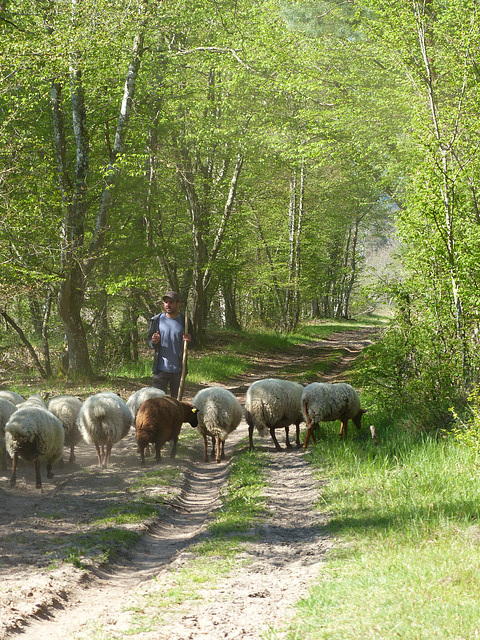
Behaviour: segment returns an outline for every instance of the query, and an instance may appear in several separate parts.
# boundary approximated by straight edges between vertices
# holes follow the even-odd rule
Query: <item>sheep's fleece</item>
[[[273,427],[277,428],[286,427],[292,424],[303,422],[301,403],[303,388],[299,383],[274,378],[260,380],[251,384],[247,391],[245,401],[245,408],[247,415],[247,421],[252,421],[260,436],[267,435],[269,429]]]
[[[346,383],[311,383],[304,388],[302,398],[303,405],[312,423],[335,421],[341,419],[350,419],[355,417],[359,413],[361,408],[359,396],[352,386]]]
[[[6,447],[11,458],[16,453],[26,461],[32,462],[37,455],[39,461],[47,461],[52,463],[61,458],[64,444],[64,428],[59,419],[46,409],[41,407],[25,405],[14,412],[8,421],[5,428]]]
[[[126,403],[131,412],[134,420],[141,404],[148,399],[155,397],[163,397],[166,395],[164,391],[153,387],[145,387],[135,392],[128,398]]]
[[[87,398],[83,404],[78,415],[78,423],[80,431],[85,441],[90,444],[100,445],[104,445],[117,442],[126,436],[133,422],[133,418],[129,409],[123,400],[117,394],[110,392],[101,392]]]
[[[221,387],[211,387],[199,391],[195,396],[192,403],[198,410],[198,422],[197,429],[202,436],[206,432],[207,435],[215,436],[224,441],[230,433],[237,428],[243,416],[243,409],[236,397],[228,390]]]

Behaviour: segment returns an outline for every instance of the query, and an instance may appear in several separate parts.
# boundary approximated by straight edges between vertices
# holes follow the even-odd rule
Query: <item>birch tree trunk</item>
[[[414,2],[414,9],[417,33],[424,69],[424,79],[426,86],[433,130],[436,141],[439,160],[438,165],[441,171],[441,182],[440,189],[444,212],[444,225],[445,233],[441,235],[444,239],[450,273],[451,289],[455,313],[456,333],[462,350],[463,381],[464,387],[468,389],[469,379],[469,362],[467,342],[464,325],[463,304],[460,293],[458,271],[456,260],[455,231],[455,172],[451,164],[454,145],[458,133],[455,126],[450,135],[450,139],[445,140],[442,131],[440,119],[440,108],[434,85],[436,76],[428,49],[427,28],[428,13],[432,11],[430,6],[431,1],[425,2]],[[461,110],[461,100],[457,108]]]

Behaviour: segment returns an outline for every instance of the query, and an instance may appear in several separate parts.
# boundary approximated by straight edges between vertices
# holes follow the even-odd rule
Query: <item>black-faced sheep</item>
[[[53,478],[52,465],[61,457],[64,444],[64,428],[59,419],[46,409],[32,405],[20,407],[12,414],[5,427],[5,437],[7,450],[12,459],[12,474],[10,480],[12,486],[16,485],[16,471],[19,458],[34,464],[37,488],[41,488],[42,484],[40,472],[40,461],[46,461],[47,477]]]
[[[300,447],[300,424],[304,421],[301,402],[303,387],[299,383],[274,378],[260,380],[251,384],[247,391],[245,401],[245,415],[249,430],[249,438],[250,450],[253,450],[253,431],[254,426],[262,437],[269,430],[277,450],[282,450],[275,435],[275,428],[285,428],[286,440],[286,447],[291,448],[289,437],[289,425],[296,424],[296,445]]]
[[[60,396],[56,396],[50,399],[47,404],[47,408],[61,421],[65,430],[65,439],[64,446],[70,448],[69,462],[72,463],[75,461],[75,446],[83,439],[79,429],[77,422],[78,415],[83,403],[80,399],[74,396],[64,395]]]
[[[80,409],[77,420],[81,435],[87,443],[95,445],[99,466],[107,469],[113,444],[124,438],[128,433],[133,421],[131,413],[125,402],[117,394],[110,392],[101,392],[87,398]]]
[[[5,440],[5,427],[12,414],[17,410],[17,406],[8,400],[0,397],[0,437],[1,459],[1,469],[6,472],[7,464],[7,454]]]
[[[198,422],[197,429],[203,437],[204,443],[204,461],[209,462],[207,439],[209,435],[212,439],[212,456],[216,454],[215,458],[217,463],[225,458],[224,447],[227,436],[237,428],[243,416],[243,409],[236,397],[229,390],[218,387],[211,387],[199,391],[191,402],[198,410]]]
[[[193,427],[198,425],[197,410],[191,403],[184,401],[179,401],[169,396],[150,398],[142,403],[137,412],[135,420],[136,437],[142,464],[145,465],[145,449],[150,442],[155,445],[157,463],[161,460],[161,449],[167,441],[173,441],[171,457],[175,457],[180,430],[183,423],[189,423]]]
[[[344,383],[311,383],[304,388],[302,396],[302,406],[307,428],[307,433],[303,448],[307,448],[310,437],[315,441],[314,429],[321,422],[341,421],[339,436],[344,439],[347,434],[348,419],[352,420],[359,430],[361,426],[361,419],[366,410],[362,409],[358,395],[351,385]]]
[[[25,398],[21,395],[19,393],[8,390],[0,390],[0,398],[6,399],[7,400],[11,402],[12,404],[17,405],[23,402],[24,402]]]
[[[153,387],[145,387],[139,390],[138,390],[131,395],[128,399],[126,403],[130,410],[134,419],[135,419],[138,409],[142,403],[148,399],[155,397],[163,397],[166,395],[164,391]]]

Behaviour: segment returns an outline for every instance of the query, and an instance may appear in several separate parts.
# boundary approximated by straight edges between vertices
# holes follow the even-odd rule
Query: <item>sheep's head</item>
[[[182,402],[184,409],[184,421],[189,423],[192,427],[196,427],[198,424],[198,410],[195,406],[190,403],[186,402]]]

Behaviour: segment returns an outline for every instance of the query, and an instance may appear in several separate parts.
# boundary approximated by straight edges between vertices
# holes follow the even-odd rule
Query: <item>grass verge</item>
[[[298,603],[298,617],[290,627],[288,638],[343,640],[380,639],[428,640],[442,638],[468,639],[480,637],[480,527],[478,523],[480,500],[477,460],[469,450],[448,439],[438,441],[427,437],[416,437],[405,434],[386,433],[378,448],[368,441],[350,440],[345,443],[337,442],[332,429],[312,450],[311,457],[322,476],[332,478],[324,490],[319,508],[331,514],[329,529],[338,542],[309,595]]]

